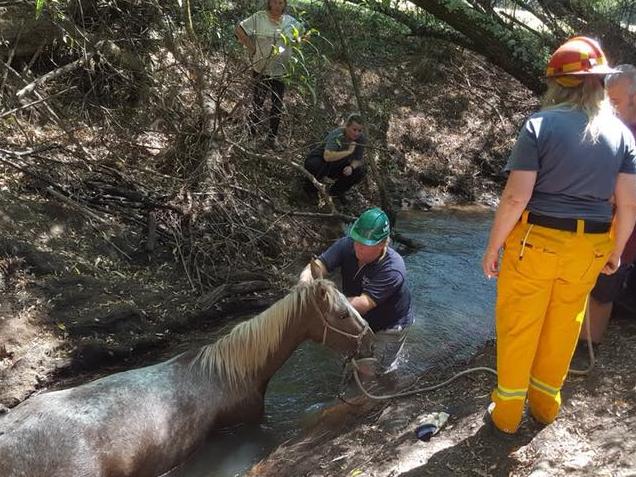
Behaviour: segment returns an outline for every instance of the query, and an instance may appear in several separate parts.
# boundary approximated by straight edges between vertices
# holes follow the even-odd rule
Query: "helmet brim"
[[[548,76],[546,77],[550,78],[554,78],[566,76],[575,76],[598,75],[606,75],[610,74],[619,73],[620,71],[616,69],[610,67],[606,65],[596,65],[588,70],[584,71],[580,71],[564,73],[556,75]]]
[[[374,246],[379,244],[387,239],[387,237],[382,238],[378,240],[374,240],[370,239],[364,237],[359,234],[352,228],[349,232],[349,235],[354,241],[364,245],[370,246]]]

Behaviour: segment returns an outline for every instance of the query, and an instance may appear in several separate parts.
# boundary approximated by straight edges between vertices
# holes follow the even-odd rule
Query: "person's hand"
[[[348,147],[347,150],[348,153],[351,154],[353,153],[357,144],[355,142],[351,142]]]
[[[499,249],[487,249],[482,259],[482,268],[485,276],[489,279],[493,278],[498,276],[499,270]]]
[[[306,266],[301,273],[299,278],[298,283],[309,283],[313,281],[314,279],[311,270],[309,266]]]
[[[343,172],[342,170],[344,176],[349,176],[352,174],[353,170],[352,166],[345,166],[347,167],[343,168]]]
[[[616,272],[620,266],[621,262],[620,255],[613,251],[609,256],[607,261],[605,265],[601,271],[602,274],[610,275]]]

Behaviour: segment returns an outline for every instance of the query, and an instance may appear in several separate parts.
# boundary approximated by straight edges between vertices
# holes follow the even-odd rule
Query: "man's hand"
[[[347,150],[348,153],[351,154],[353,153],[357,144],[355,142],[351,142],[348,147]]]
[[[614,252],[612,252],[609,256],[607,261],[601,272],[602,273],[607,275],[611,275],[617,271],[621,264],[621,260],[619,255]]]
[[[364,318],[364,315],[377,306],[374,300],[370,296],[363,292],[360,296],[348,297],[350,303]]]
[[[353,170],[352,166],[346,166],[343,170],[342,172],[344,176],[349,176],[352,174]]]

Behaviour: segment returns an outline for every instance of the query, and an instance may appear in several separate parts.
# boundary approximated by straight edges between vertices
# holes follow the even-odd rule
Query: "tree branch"
[[[84,65],[90,61],[95,56],[96,52],[89,52],[81,58],[61,67],[51,71],[31,82],[16,93],[16,97],[19,99],[28,94],[46,82],[59,77]]]
[[[341,47],[342,52],[349,72],[357,104],[360,111],[364,117],[370,118],[370,110],[361,93],[360,87],[357,75],[356,75],[350,58],[348,45],[331,0],[325,0],[325,3],[334,23]],[[369,157],[367,161],[380,194],[380,199],[382,207],[393,220],[390,221],[395,222],[395,216],[382,178],[380,174],[374,157]]]

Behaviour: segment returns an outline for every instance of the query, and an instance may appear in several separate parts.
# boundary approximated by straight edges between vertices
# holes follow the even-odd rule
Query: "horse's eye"
[[[341,320],[347,319],[350,315],[349,312],[344,312],[340,317]]]

